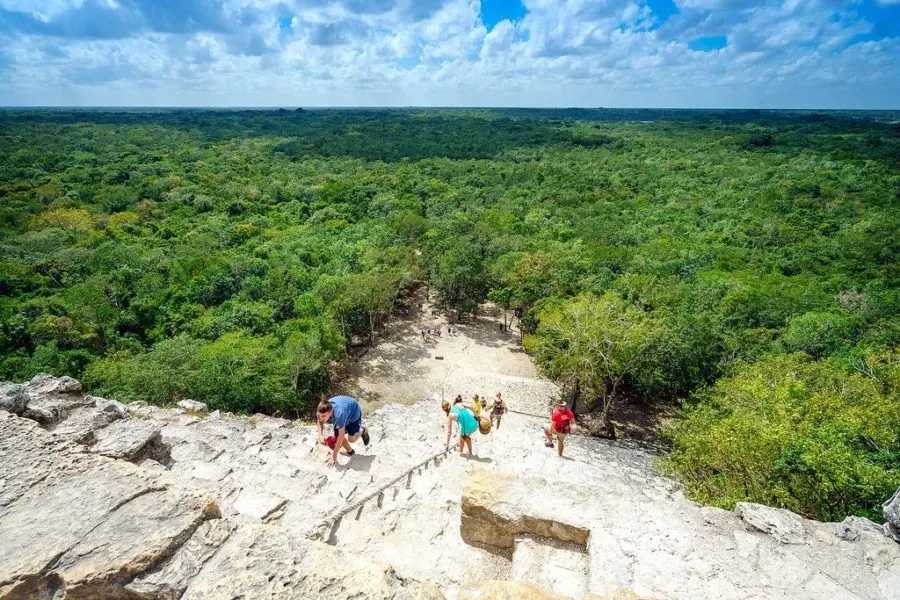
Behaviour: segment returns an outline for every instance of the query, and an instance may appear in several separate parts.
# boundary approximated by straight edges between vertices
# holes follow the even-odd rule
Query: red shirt
[[[575,417],[573,412],[567,408],[556,408],[552,414],[551,419],[554,424],[557,431],[565,431],[567,423],[571,424]]]

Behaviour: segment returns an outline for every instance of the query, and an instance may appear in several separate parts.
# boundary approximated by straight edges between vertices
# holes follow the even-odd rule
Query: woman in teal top
[[[462,395],[456,397],[452,409],[447,401],[442,403],[442,408],[447,416],[447,431],[445,449],[449,450],[450,439],[454,422],[458,423],[460,436],[459,449],[460,453],[463,453],[464,446],[468,448],[469,455],[473,456],[472,441],[471,434],[475,432],[478,428],[478,422],[472,412],[462,404]]]

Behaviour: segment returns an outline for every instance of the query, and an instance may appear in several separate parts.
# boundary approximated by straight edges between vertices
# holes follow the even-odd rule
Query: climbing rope
[[[320,524],[310,530],[306,538],[321,541],[327,541],[335,525],[346,515],[362,507],[367,503],[417,470],[450,452],[450,448],[429,456],[429,457],[406,470],[396,477],[357,500],[346,505],[326,516]]]

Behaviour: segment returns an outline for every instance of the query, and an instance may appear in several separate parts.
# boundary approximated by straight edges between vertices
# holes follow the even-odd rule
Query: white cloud
[[[39,4],[24,0],[0,0],[0,104],[41,104],[364,105],[381,104],[747,106],[896,106],[900,84],[900,41],[894,37],[848,45],[873,27],[855,11],[831,0],[678,0],[681,11],[662,25],[645,2],[609,0],[525,0],[526,16],[518,22],[500,21],[489,32],[479,18],[479,0],[183,0],[171,14],[139,12],[156,0],[133,0],[117,4],[111,0],[51,0]],[[727,36],[729,46],[713,52],[692,51],[687,43],[702,36]],[[88,9],[116,16],[118,29],[113,36],[91,26]]]
[[[46,22],[54,19],[74,8],[80,8],[85,2],[85,0],[46,0],[42,2],[37,2],[33,0],[0,0],[0,8],[11,11],[29,14],[42,21]]]

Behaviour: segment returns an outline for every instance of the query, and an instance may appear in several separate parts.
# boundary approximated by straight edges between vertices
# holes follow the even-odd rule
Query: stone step
[[[376,562],[320,542],[313,542],[284,528],[272,525],[247,524],[239,527],[212,558],[205,563],[198,576],[191,580],[181,600],[212,600],[240,598],[271,598],[304,600],[311,598],[339,598],[417,600],[439,600],[444,597],[435,586],[417,581],[406,575],[402,577],[390,566],[380,561]]]
[[[532,536],[523,535],[515,538],[510,574],[510,579],[536,585],[566,597],[581,600],[588,591],[588,576],[589,562],[585,547]]]
[[[106,427],[95,431],[95,442],[88,448],[92,452],[104,456],[136,462],[146,459],[151,459],[166,465],[170,460],[170,447],[162,441],[160,425],[151,422],[138,419],[124,419],[115,421]]]

